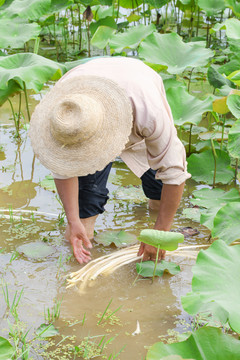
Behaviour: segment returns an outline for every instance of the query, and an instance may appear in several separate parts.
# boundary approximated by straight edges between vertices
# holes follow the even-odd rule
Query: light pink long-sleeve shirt
[[[186,161],[186,156],[184,147],[177,135],[169,105],[167,101],[163,84],[161,77],[153,70],[141,61],[133,58],[115,57],[100,58],[93,59],[84,64],[78,66],[71,70],[62,77],[60,81],[81,75],[92,75],[104,77],[113,80],[122,88],[126,91],[132,104],[133,112],[133,125],[131,134],[128,142],[120,156],[130,169],[139,177],[150,168],[157,170],[156,178],[161,179],[163,183],[168,184],[179,185],[192,176],[187,172]],[[56,174],[52,174],[56,178],[66,178]]]

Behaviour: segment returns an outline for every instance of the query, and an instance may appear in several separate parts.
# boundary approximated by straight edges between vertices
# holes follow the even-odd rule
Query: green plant
[[[62,301],[61,299],[60,301],[56,301],[52,308],[50,310],[48,307],[46,311],[44,308],[44,317],[45,321],[49,324],[52,323],[58,319],[59,319],[60,313],[60,308]]]

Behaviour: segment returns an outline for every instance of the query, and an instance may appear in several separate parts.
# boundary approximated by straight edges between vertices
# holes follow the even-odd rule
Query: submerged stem
[[[157,250],[156,258],[154,268],[152,280],[152,284],[153,283],[156,271],[158,261],[158,257],[160,248],[160,245],[158,245]]]

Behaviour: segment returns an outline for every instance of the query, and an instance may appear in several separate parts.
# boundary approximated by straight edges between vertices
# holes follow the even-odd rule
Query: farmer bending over
[[[66,237],[72,245],[74,255],[79,263],[86,263],[91,259],[89,250],[94,233],[94,227],[97,216],[103,212],[108,198],[107,179],[114,159],[119,156],[142,181],[143,191],[149,199],[149,208],[158,209],[158,215],[154,228],[158,230],[169,231],[183,192],[185,180],[190,177],[186,169],[185,150],[177,135],[161,78],[156,72],[139,60],[125,57],[107,57],[92,60],[71,70],[63,76],[36,107],[31,119],[30,136],[33,149],[42,164],[52,172],[58,192],[64,207],[68,223],[66,231]],[[139,255],[143,255],[143,261],[156,259],[156,248],[145,244],[140,244]],[[158,259],[163,259],[166,251],[160,250]]]

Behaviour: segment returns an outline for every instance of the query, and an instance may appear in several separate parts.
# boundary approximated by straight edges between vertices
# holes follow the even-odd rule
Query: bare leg
[[[160,205],[160,200],[157,200],[149,199],[149,209],[153,210],[154,211],[159,211]]]

